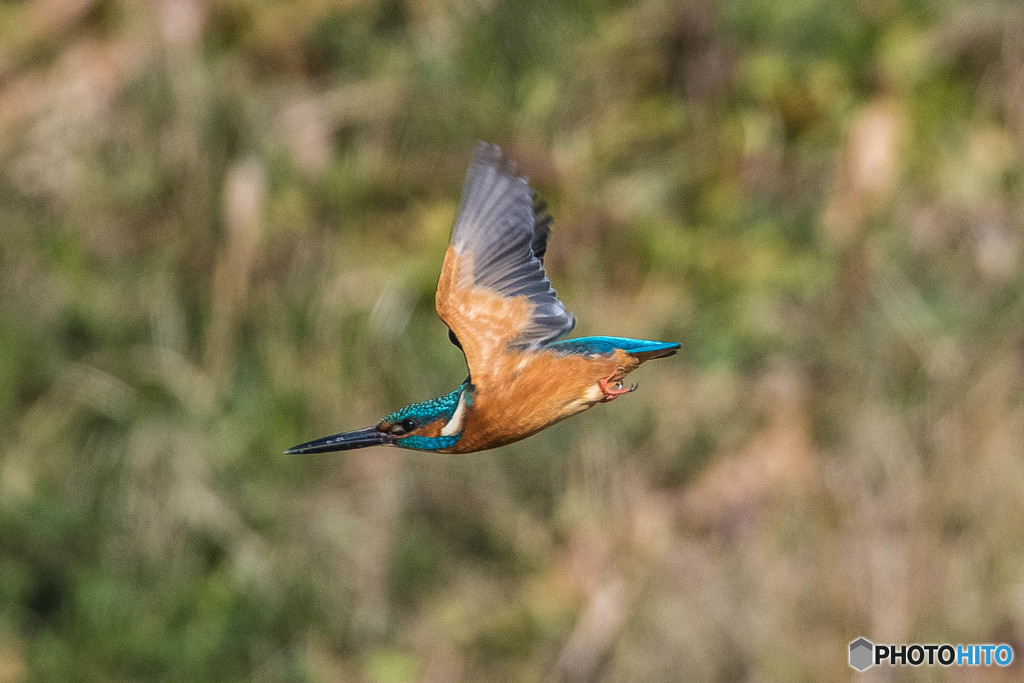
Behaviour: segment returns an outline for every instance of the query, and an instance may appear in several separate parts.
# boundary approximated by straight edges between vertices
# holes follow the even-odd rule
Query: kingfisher
[[[515,163],[496,145],[480,142],[475,147],[436,292],[436,311],[448,327],[450,341],[463,352],[470,373],[465,382],[447,395],[407,406],[390,414],[371,427],[320,438],[289,448],[287,454],[323,453],[384,445],[429,452],[462,454],[483,451],[519,441],[599,403],[608,403],[638,387],[623,387],[624,378],[647,360],[672,356],[680,347],[679,343],[604,336],[561,339],[575,327],[575,319],[556,294],[542,266],[553,219]]]

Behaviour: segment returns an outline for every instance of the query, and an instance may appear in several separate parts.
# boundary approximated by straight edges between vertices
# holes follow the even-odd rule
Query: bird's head
[[[454,445],[462,435],[462,427],[466,408],[471,402],[471,386],[467,383],[447,395],[407,406],[388,415],[374,426],[364,429],[332,435],[295,446],[287,450],[285,454],[313,454],[356,449],[376,445],[389,445],[410,449],[426,451],[441,451]]]

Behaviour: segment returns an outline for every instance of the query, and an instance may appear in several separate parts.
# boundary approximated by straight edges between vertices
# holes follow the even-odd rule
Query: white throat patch
[[[465,388],[460,395],[459,403],[452,417],[442,429],[440,433],[441,436],[452,436],[461,433],[465,415],[466,393]]]

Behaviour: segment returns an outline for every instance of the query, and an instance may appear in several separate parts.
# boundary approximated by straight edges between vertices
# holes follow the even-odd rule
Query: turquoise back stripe
[[[680,347],[678,343],[605,336],[592,336],[558,341],[544,347],[549,349],[579,355],[591,354],[612,355],[616,349],[621,349],[627,353],[633,354],[673,349]]]

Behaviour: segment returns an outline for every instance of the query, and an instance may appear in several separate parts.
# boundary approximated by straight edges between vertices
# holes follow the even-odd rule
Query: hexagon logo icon
[[[873,665],[873,644],[865,638],[861,637],[849,643],[849,665],[859,671],[864,671]]]

